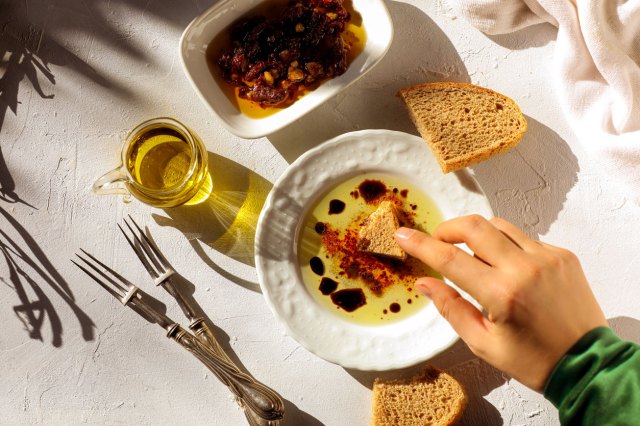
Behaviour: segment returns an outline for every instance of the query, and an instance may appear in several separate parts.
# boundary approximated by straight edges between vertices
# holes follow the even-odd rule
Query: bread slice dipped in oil
[[[405,260],[407,256],[405,251],[399,246],[395,240],[395,232],[399,227],[399,223],[395,206],[393,202],[389,201],[382,201],[378,207],[365,221],[358,234],[358,248],[362,251],[377,255],[401,260]]]

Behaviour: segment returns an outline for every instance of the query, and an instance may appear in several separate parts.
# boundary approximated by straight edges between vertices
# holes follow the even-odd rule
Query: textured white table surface
[[[472,168],[496,212],[542,240],[570,248],[580,256],[592,286],[614,328],[624,337],[640,341],[640,254],[639,211],[587,157],[559,111],[550,74],[556,29],[544,24],[509,36],[486,37],[458,18],[440,1],[387,1],[396,31],[393,45],[384,60],[361,81],[290,127],[261,140],[242,140],[227,132],[196,96],[184,76],[178,56],[178,40],[185,26],[213,2],[205,0],[180,1],[158,0],[6,0],[0,1],[0,275],[0,424],[142,424],[237,425],[245,421],[226,388],[155,325],[147,323],[86,278],[68,261],[79,246],[97,254],[163,301],[170,316],[182,319],[181,312],[166,294],[150,287],[146,274],[117,231],[116,224],[126,213],[148,226],[172,263],[191,284],[190,290],[216,328],[224,347],[250,372],[280,392],[285,399],[288,425],[365,425],[369,423],[371,386],[376,373],[347,370],[319,359],[287,336],[268,310],[258,289],[252,249],[256,219],[272,183],[299,154],[331,137],[356,129],[383,128],[416,133],[395,93],[404,86],[434,80],[467,81],[492,88],[516,99],[527,116],[530,129],[516,150]],[[147,118],[164,115],[176,117],[198,132],[210,152],[211,172],[218,185],[212,202],[199,209],[158,210],[135,202],[126,205],[116,197],[93,195],[89,186],[102,173],[116,165],[121,138],[126,131]],[[557,425],[557,412],[546,400],[476,359],[461,341],[430,362],[453,372],[465,385],[471,398],[463,425]],[[412,369],[381,374],[389,378],[410,374]],[[239,212],[245,220],[234,223]]]

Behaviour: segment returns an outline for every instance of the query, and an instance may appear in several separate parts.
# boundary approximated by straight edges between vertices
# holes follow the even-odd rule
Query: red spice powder
[[[336,261],[340,270],[339,274],[352,279],[361,279],[374,292],[379,293],[389,286],[402,279],[413,278],[411,266],[399,260],[378,257],[371,254],[363,252],[358,249],[358,232],[353,229],[346,229],[343,234],[329,226],[322,238],[322,243],[329,255]]]
[[[412,265],[411,259],[404,262],[394,259],[380,257],[360,251],[358,244],[358,230],[366,218],[364,216],[355,219],[351,225],[343,231],[335,229],[328,223],[323,224],[322,245],[330,258],[339,268],[339,275],[351,279],[363,281],[374,293],[381,293],[386,288],[396,283],[401,283],[410,288],[418,275]],[[365,180],[351,195],[355,198],[354,193],[363,197],[368,204],[378,205],[383,201],[391,201],[395,206],[400,226],[416,228],[416,212],[403,209],[402,191],[388,189],[383,182],[371,180]],[[364,186],[369,192],[363,191]]]
[[[395,206],[398,219],[400,226],[415,228],[416,224],[415,219],[417,215],[416,211],[407,211],[403,209],[403,203],[396,194],[390,193],[381,198],[379,202],[386,201],[391,201]]]

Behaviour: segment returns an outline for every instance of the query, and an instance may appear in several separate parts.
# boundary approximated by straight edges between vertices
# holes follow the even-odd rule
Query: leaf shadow
[[[106,18],[96,11],[95,5],[99,2],[85,3],[82,7],[68,0],[54,4],[45,1],[23,2],[10,2],[3,5],[4,18],[0,22],[0,58],[3,72],[0,78],[0,131],[8,110],[17,115],[18,111],[20,83],[26,78],[36,93],[43,99],[54,99],[55,93],[45,93],[42,81],[47,83],[48,88],[57,84],[51,65],[70,67],[79,75],[127,99],[134,99],[134,94],[124,86],[108,79],[79,56],[64,46],[51,34],[47,30],[52,27],[61,32],[65,30],[75,30],[91,34],[131,55],[143,59],[146,55],[132,43],[125,43],[115,28],[107,24]]]
[[[95,325],[88,315],[76,304],[74,296],[67,282],[58,272],[38,245],[25,228],[4,209],[0,206],[0,214],[20,238],[20,241],[9,235],[9,230],[0,229],[0,249],[8,268],[8,278],[0,277],[3,282],[14,290],[21,304],[13,307],[14,313],[22,323],[32,339],[43,340],[42,329],[47,317],[51,327],[52,339],[51,343],[55,347],[62,347],[62,340],[63,328],[62,323],[51,301],[41,287],[45,283],[71,308],[80,323],[82,336],[85,341],[93,341],[95,336],[94,331]]]

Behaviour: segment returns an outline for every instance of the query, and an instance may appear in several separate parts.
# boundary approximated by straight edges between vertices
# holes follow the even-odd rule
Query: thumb
[[[486,326],[488,322],[481,312],[468,301],[461,296],[454,288],[448,285],[441,280],[429,277],[425,277],[417,280],[415,286],[417,290],[431,299],[439,312],[450,324],[460,337],[471,347],[481,349],[485,345],[490,344],[489,333]]]

